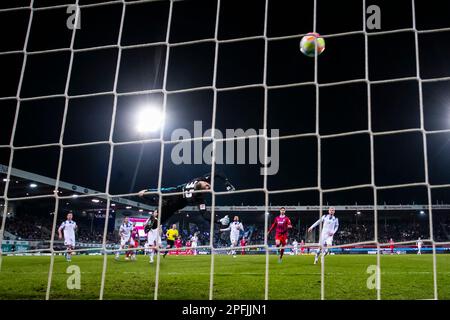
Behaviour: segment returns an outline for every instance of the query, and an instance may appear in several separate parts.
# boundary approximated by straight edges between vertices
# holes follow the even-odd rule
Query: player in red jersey
[[[394,242],[392,238],[391,238],[389,242],[390,244],[390,253],[393,254],[394,254]]]
[[[133,223],[133,228],[131,232],[130,240],[129,241],[129,249],[136,248],[139,246],[139,233],[135,223]],[[127,251],[126,256],[127,257],[131,257],[131,260],[136,260],[136,252],[133,250]]]
[[[246,241],[245,237],[243,237],[240,242],[240,246],[243,247],[245,246],[246,245]],[[241,255],[245,255],[245,249],[243,248],[241,250]]]
[[[302,238],[300,245],[301,255],[303,255],[305,250],[305,244],[303,239]]]
[[[279,263],[281,263],[284,252],[284,247],[286,244],[288,236],[288,229],[292,228],[292,225],[290,219],[286,216],[285,215],[285,208],[283,207],[281,208],[280,209],[280,216],[276,217],[273,223],[268,232],[269,233],[271,232],[273,228],[276,228],[276,235],[275,237],[276,247],[281,247],[279,261]]]
[[[186,254],[188,255],[192,255],[191,243],[189,239],[187,240],[185,245],[187,249],[186,250]]]
[[[178,249],[182,247],[182,242],[181,237],[180,235],[177,239],[176,241],[175,239],[175,247]],[[176,250],[176,255],[179,255],[180,250]]]

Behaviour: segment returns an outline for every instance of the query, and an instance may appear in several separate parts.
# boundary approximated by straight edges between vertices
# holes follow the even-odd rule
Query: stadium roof
[[[23,200],[28,199],[25,197],[33,197],[53,194],[56,183],[56,179],[51,178],[18,169],[12,168],[10,179],[15,182],[9,184],[9,197],[18,197],[12,199],[17,199],[24,196]],[[91,195],[101,199],[106,200],[107,196],[98,191],[63,181],[59,181],[59,196],[74,196],[74,199],[78,194]],[[125,198],[118,197],[112,199],[111,203],[121,204],[125,206],[129,206],[140,209],[153,210],[155,206],[149,206],[140,202],[130,200]],[[8,166],[0,165],[0,175],[6,177],[8,170]],[[30,183],[36,184],[35,188],[29,188]],[[90,202],[92,198],[85,198]]]

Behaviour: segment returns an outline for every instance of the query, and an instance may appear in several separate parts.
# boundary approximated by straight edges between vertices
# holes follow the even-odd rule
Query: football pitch
[[[433,275],[433,255],[381,255],[381,299],[430,299],[434,298]],[[235,258],[225,255],[216,255],[214,259],[214,277],[213,298],[237,300],[264,299],[265,285],[265,255],[239,255]],[[325,299],[376,299],[377,295],[374,286],[373,265],[376,265],[376,255],[331,255],[325,257],[325,272],[324,281]],[[170,256],[161,259],[159,274],[158,299],[165,300],[188,299],[209,299],[211,256]],[[269,255],[269,299],[289,299],[308,300],[321,298],[321,265],[313,265],[313,256],[285,256],[282,263],[278,263],[277,256]],[[63,256],[55,256],[50,299],[99,299],[103,264],[103,256],[78,255],[74,256],[71,263],[65,261]],[[50,256],[5,256],[3,260],[0,275],[0,299],[45,299],[50,263]],[[108,256],[103,299],[154,299],[155,286],[156,264],[149,264],[147,256],[139,255],[136,261],[114,260],[114,256]],[[438,299],[450,299],[450,255],[436,255]],[[77,266],[80,272],[80,288],[69,289],[68,282],[73,284],[72,273],[67,273],[69,266]]]

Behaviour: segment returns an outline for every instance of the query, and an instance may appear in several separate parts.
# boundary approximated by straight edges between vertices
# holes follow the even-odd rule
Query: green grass
[[[395,255],[381,257],[381,299],[430,299],[434,298],[433,283],[432,255]],[[216,255],[214,262],[215,267],[214,280],[214,299],[264,299],[265,269],[265,255],[230,256]],[[158,299],[209,299],[211,256],[169,256],[164,259],[161,257]],[[321,299],[321,265],[313,265],[313,256],[286,256],[280,265],[276,256],[272,255],[269,258],[269,299]],[[366,269],[371,265],[376,265],[376,256],[368,255],[335,255],[326,257],[325,262],[324,288],[326,299],[376,299],[376,290],[367,288],[367,280],[370,276]],[[103,260],[103,256],[92,256],[80,255],[73,257],[72,263],[67,263],[63,256],[56,256],[50,294],[50,299],[99,299]],[[2,268],[0,272],[0,299],[45,299],[50,261],[49,256],[18,256],[14,257],[3,257]],[[104,292],[104,299],[154,299],[156,264],[150,265],[146,256],[138,256],[138,261],[115,261],[113,256],[108,256]],[[437,255],[438,299],[450,299],[450,255]],[[66,271],[69,265],[79,266],[81,273],[81,289],[68,290],[67,281],[70,276]]]

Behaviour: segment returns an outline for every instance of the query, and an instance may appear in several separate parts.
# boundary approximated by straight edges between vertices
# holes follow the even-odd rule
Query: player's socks
[[[284,252],[284,248],[280,250],[280,259],[282,259]]]
[[[321,250],[319,248],[316,252],[314,263],[315,264],[317,264],[318,260]]]
[[[280,245],[276,245],[276,248],[279,248],[277,250],[277,254],[280,255],[280,250],[279,249]]]

